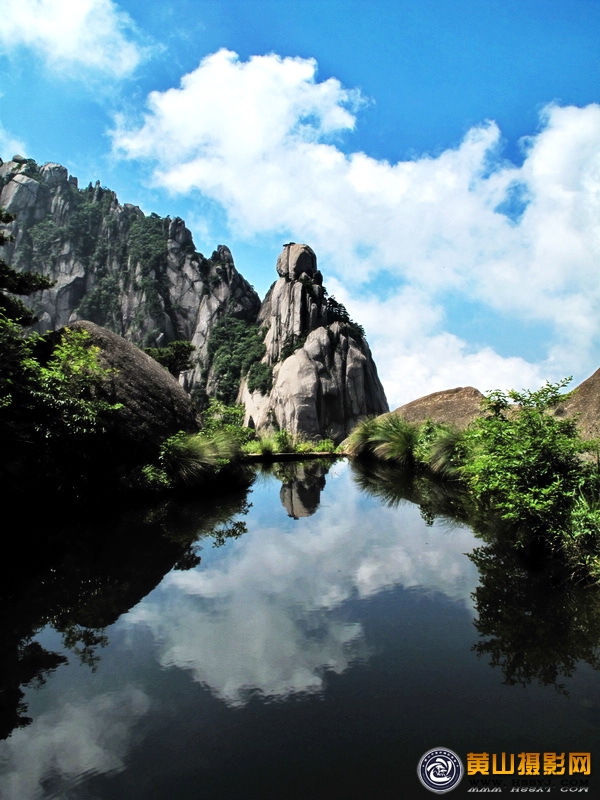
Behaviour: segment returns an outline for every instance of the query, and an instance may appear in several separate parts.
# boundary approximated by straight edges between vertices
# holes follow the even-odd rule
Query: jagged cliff
[[[161,346],[177,339],[191,340],[197,347],[198,377],[207,367],[207,334],[218,320],[226,314],[240,319],[255,320],[261,300],[250,285],[236,270],[228,248],[220,245],[209,259],[196,251],[191,234],[181,219],[162,218],[155,214],[147,216],[136,206],[119,203],[115,193],[96,184],[80,190],[76,179],[61,165],[48,163],[40,167],[33,161],[16,157],[0,166],[0,205],[16,217],[9,228],[15,240],[5,247],[4,258],[19,270],[41,272],[56,281],[52,288],[32,296],[29,301],[38,316],[38,331],[55,330],[77,319],[87,319],[107,328],[140,346]]]
[[[97,184],[81,189],[63,166],[51,162],[39,167],[35,161],[16,156],[0,166],[0,206],[16,217],[8,227],[14,241],[4,248],[6,260],[21,271],[41,272],[55,280],[54,287],[27,298],[38,316],[37,328],[42,332],[56,329],[80,319],[90,320],[142,347],[162,347],[179,338],[194,343],[194,366],[179,378],[201,408],[212,395],[228,403],[239,401],[246,405],[246,421],[258,429],[282,428],[311,437],[328,435],[339,442],[364,415],[387,412],[388,407],[362,327],[351,321],[345,309],[325,292],[314,252],[306,245],[286,244],[276,266],[279,277],[262,304],[256,292],[237,270],[228,247],[220,244],[209,259],[198,252],[183,219],[145,215],[136,205],[120,204],[114,192]]]

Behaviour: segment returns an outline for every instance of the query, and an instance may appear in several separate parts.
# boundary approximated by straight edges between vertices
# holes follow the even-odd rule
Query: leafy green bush
[[[552,413],[555,406],[565,398],[561,392],[571,379],[566,379],[555,384],[549,383],[537,391],[493,391],[482,401],[483,414],[463,431],[429,422],[418,428],[390,415],[366,420],[355,428],[343,445],[352,457],[387,462],[410,468],[411,479],[421,482],[420,490],[425,496],[428,491],[421,476],[428,475],[454,480],[461,490],[461,497],[453,499],[453,513],[470,524],[485,540],[502,539],[523,552],[542,550],[560,557],[573,574],[600,582],[600,467],[583,457],[583,452],[594,449],[595,443],[583,442],[574,419],[563,419]]]
[[[415,453],[419,438],[419,427],[408,422],[398,415],[388,414],[380,417],[365,419],[356,426],[344,443],[344,450],[353,457],[369,457],[406,466],[413,466],[415,462]]]
[[[143,350],[172,374],[176,379],[181,372],[193,368],[193,362],[192,355],[195,350],[195,346],[191,342],[183,340],[175,340],[161,348],[146,348]]]
[[[240,453],[240,447],[238,442],[224,431],[220,431],[211,435],[203,434],[188,434],[181,432],[167,439],[162,445],[159,458],[159,463],[170,485],[176,487],[182,487],[199,486],[217,474],[221,468],[227,464]]]
[[[483,402],[484,416],[476,420],[468,429],[466,443],[468,455],[461,472],[476,505],[482,512],[493,511],[504,519],[516,522],[521,532],[550,532],[551,536],[568,529],[575,497],[590,483],[592,475],[589,465],[584,464],[580,456],[583,446],[574,419],[561,419],[549,412],[564,398],[559,391],[568,383],[567,379],[555,384],[548,383],[539,391],[511,392],[492,391]]]

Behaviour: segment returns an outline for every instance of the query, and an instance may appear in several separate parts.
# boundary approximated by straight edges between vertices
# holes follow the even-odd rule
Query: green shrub
[[[191,342],[183,340],[175,340],[161,348],[145,348],[144,351],[166,369],[175,377],[179,377],[180,372],[190,369],[194,366],[193,361],[193,354],[195,350],[195,346]]]
[[[273,382],[273,374],[272,367],[262,362],[255,362],[249,369],[247,377],[247,384],[250,392],[258,391],[261,395],[266,396],[271,390]]]
[[[175,487],[182,486],[188,487],[201,485],[219,472],[220,468],[224,466],[240,452],[239,444],[223,430],[212,435],[179,433],[167,439],[162,445],[159,458],[160,465],[170,483]]]

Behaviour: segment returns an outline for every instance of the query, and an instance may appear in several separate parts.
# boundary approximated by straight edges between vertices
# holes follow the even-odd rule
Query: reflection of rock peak
[[[297,519],[310,516],[315,513],[320,503],[321,491],[325,488],[326,482],[325,476],[329,469],[316,462],[309,463],[291,463],[285,464],[286,475],[279,475],[283,482],[280,492],[281,502],[290,517]]]

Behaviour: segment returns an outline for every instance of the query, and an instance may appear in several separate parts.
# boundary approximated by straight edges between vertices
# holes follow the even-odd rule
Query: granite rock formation
[[[600,438],[600,368],[567,395],[566,400],[555,408],[555,414],[560,417],[575,418],[580,432],[584,439],[593,439]]]
[[[0,163],[0,206],[16,217],[7,227],[14,240],[3,249],[7,261],[19,270],[41,272],[56,281],[53,287],[27,298],[38,316],[37,329],[41,332],[57,330],[78,320],[88,320],[141,347],[162,347],[178,339],[194,343],[194,366],[179,377],[184,388],[194,397],[198,408],[204,407],[212,396],[229,403],[238,400],[246,405],[246,422],[261,430],[285,429],[308,438],[329,436],[339,443],[364,416],[387,412],[387,402],[362,328],[351,320],[345,308],[326,293],[313,250],[305,244],[286,244],[276,264],[278,277],[262,304],[253,287],[237,272],[230,249],[220,244],[208,259],[198,252],[183,219],[145,215],[137,206],[120,204],[114,192],[97,184],[81,189],[63,166],[15,156],[10,162]]]
[[[362,329],[350,320],[345,309],[332,298],[327,298],[314,253],[309,246],[292,243],[285,246],[277,262],[277,271],[280,276],[267,295],[258,316],[259,324],[266,328],[264,363],[273,368],[273,384],[269,393],[251,392],[246,382],[242,383],[239,398],[246,408],[246,423],[262,430],[281,428],[311,438],[327,436],[339,443],[360,420],[371,414],[388,412],[387,400]]]
[[[78,319],[88,319],[143,347],[163,346],[176,339],[190,340],[195,344],[198,367],[188,378],[191,387],[207,364],[206,343],[212,324],[226,314],[244,319],[255,319],[260,305],[259,296],[236,270],[229,248],[220,245],[208,259],[196,251],[190,232],[180,218],[162,218],[155,214],[147,216],[136,206],[119,203],[115,193],[97,184],[80,190],[76,179],[61,165],[49,163],[40,167],[33,161],[16,156],[10,161],[0,165],[0,206],[16,217],[8,227],[15,240],[5,246],[3,255],[16,269],[41,272],[55,280],[55,286],[28,298],[38,317],[37,329],[41,332],[58,329]]]

